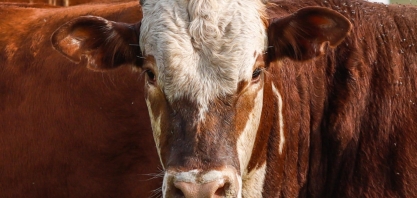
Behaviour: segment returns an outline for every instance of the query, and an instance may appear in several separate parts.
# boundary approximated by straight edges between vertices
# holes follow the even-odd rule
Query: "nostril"
[[[220,187],[220,188],[216,190],[215,195],[218,196],[222,196],[222,197],[226,195],[226,192],[225,187]]]
[[[185,197],[185,196],[181,189],[177,188],[175,188],[173,194],[174,192],[174,197]]]
[[[224,180],[217,180],[210,182],[201,184],[197,183],[189,182],[174,182],[174,184],[171,188],[169,195],[171,195],[168,197],[174,197],[178,198],[182,197],[189,198],[201,198],[206,197],[215,198],[226,197],[226,195],[230,193],[228,193],[231,183],[224,183]]]
[[[218,189],[216,190],[214,195],[223,197],[226,196],[226,192],[229,190],[230,184],[231,183],[226,182],[228,183],[222,184],[224,185],[219,185]]]
[[[237,177],[236,171],[233,169],[227,169],[221,171],[213,170],[206,172],[197,171],[179,172],[174,172],[170,174],[165,181],[165,186],[164,197],[177,198],[214,198],[237,197],[241,193],[241,189],[240,183]]]

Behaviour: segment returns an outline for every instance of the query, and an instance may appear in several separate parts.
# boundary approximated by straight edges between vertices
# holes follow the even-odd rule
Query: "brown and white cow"
[[[110,21],[97,17],[85,17],[73,20],[56,31],[52,37],[53,46],[74,61],[85,56],[91,69],[100,70],[126,65],[134,65],[145,74],[145,97],[150,115],[154,138],[161,163],[165,172],[162,190],[163,197],[185,197],[189,198],[222,197],[417,197],[417,79],[417,29],[417,7],[393,6],[351,0],[304,0],[264,2],[259,0],[142,0],[143,19],[134,26]],[[139,59],[131,58],[132,53],[124,41],[140,31],[139,43],[142,54]]]
[[[0,198],[7,198],[75,198],[90,197],[101,198],[108,197],[127,198],[150,197],[161,184],[163,179],[150,179],[161,170],[154,143],[146,104],[143,98],[143,81],[127,67],[118,69],[111,73],[92,73],[84,66],[85,60],[78,65],[65,58],[51,46],[50,37],[55,30],[67,21],[80,16],[92,14],[112,20],[132,23],[141,19],[141,9],[137,2],[120,4],[108,4],[62,8],[35,9],[29,5],[12,6],[0,4]],[[137,37],[131,37],[132,43],[137,42]]]

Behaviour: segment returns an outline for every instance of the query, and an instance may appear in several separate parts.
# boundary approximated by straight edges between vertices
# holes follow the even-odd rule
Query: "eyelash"
[[[259,78],[262,73],[263,69],[259,68],[256,68],[253,72],[252,77],[252,81],[256,81],[260,79]]]
[[[148,69],[144,71],[146,74],[148,78],[148,83],[153,84],[156,82],[156,77],[154,73],[149,69]]]

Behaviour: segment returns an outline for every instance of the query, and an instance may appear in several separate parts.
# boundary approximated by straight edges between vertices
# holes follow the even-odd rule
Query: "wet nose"
[[[164,183],[163,191],[164,197],[169,198],[232,198],[241,197],[241,180],[234,168],[223,168],[220,170],[213,170],[209,171],[193,170],[181,172],[173,171],[167,171],[165,176]]]
[[[230,191],[229,190],[230,184],[229,182],[225,182],[223,178],[219,180],[213,181],[208,183],[200,184],[193,183],[187,182],[174,182],[174,186],[176,189],[175,193],[179,193],[173,197],[197,198],[221,198],[226,197],[226,192]]]

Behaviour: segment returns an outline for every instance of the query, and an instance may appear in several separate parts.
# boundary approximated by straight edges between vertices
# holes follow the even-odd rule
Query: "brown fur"
[[[84,58],[79,65],[71,62],[52,48],[50,37],[55,30],[67,21],[78,16],[91,14],[101,16],[116,21],[130,23],[141,20],[141,11],[137,2],[116,5],[102,5],[62,8],[51,8],[45,9],[0,5],[0,97],[0,198],[31,197],[150,197],[151,193],[161,185],[161,179],[152,179],[151,174],[158,173],[159,161],[155,148],[146,107],[143,98],[143,81],[137,72],[133,72],[128,67],[117,69],[110,73],[93,73],[85,68],[86,62]]]
[[[415,156],[417,149],[417,107],[415,103],[416,99],[417,84],[415,80],[417,72],[416,61],[417,51],[416,42],[417,7],[393,5],[389,6],[361,1],[328,0],[330,1],[312,1],[278,2],[268,10],[271,18],[281,17],[307,6],[319,6],[331,8],[346,16],[354,26],[351,33],[336,49],[326,48],[325,55],[309,61],[299,62],[285,57],[271,63],[269,73],[283,95],[285,116],[285,129],[287,140],[285,161],[277,157],[276,147],[279,138],[270,133],[267,159],[269,166],[264,191],[264,197],[417,197],[417,160]],[[268,122],[275,122],[270,117]]]
[[[276,1],[268,4],[268,31],[270,47],[265,57],[266,71],[263,77],[264,95],[262,118],[253,153],[249,165],[249,172],[267,162],[266,176],[262,197],[417,197],[417,159],[415,154],[417,150],[417,102],[417,84],[415,80],[417,73],[416,57],[417,53],[415,28],[417,23],[417,7],[389,6],[361,1],[337,0],[296,0],[292,1]],[[233,96],[214,101],[208,110],[211,114],[201,126],[192,125],[189,121],[196,120],[195,104],[186,99],[174,102],[173,107],[168,107],[164,95],[160,93],[161,100],[150,101],[151,105],[157,107],[154,113],[166,112],[166,123],[162,125],[162,133],[169,133],[161,137],[163,163],[189,170],[195,168],[207,169],[218,166],[229,165],[236,167],[236,154],[231,150],[237,134],[223,134],[230,129],[227,123],[234,126],[245,123],[246,117],[236,103],[240,101]],[[272,83],[281,92],[283,105],[285,143],[282,156],[279,153],[280,138],[279,129],[278,103],[272,91]],[[224,161],[225,154],[218,151],[233,153]],[[246,105],[244,100],[242,105],[250,110],[252,104]],[[17,48],[11,46],[8,54]],[[174,147],[179,150],[170,151]],[[95,61],[93,56],[89,61]]]

